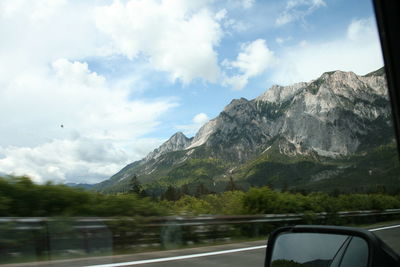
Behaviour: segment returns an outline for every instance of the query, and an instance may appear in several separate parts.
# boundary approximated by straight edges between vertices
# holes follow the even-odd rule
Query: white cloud
[[[348,27],[347,32],[347,38],[352,41],[357,41],[370,38],[372,36],[376,35],[376,29],[375,22],[372,18],[369,18],[365,19],[353,19],[353,20]]]
[[[234,76],[226,77],[224,80],[223,84],[226,86],[230,86],[233,90],[237,90],[238,91],[243,89],[247,85],[249,77],[248,77],[245,75],[232,75]]]
[[[197,124],[203,125],[204,124],[209,120],[209,117],[204,113],[200,113],[198,114],[193,118],[193,122]]]
[[[180,125],[176,126],[177,129],[183,131],[185,135],[192,135],[196,134],[199,129],[207,122],[211,119],[204,113],[199,113],[193,117],[192,122],[191,124],[184,125]]]
[[[77,59],[86,57],[103,56],[105,49],[105,37],[99,36],[95,25],[90,15],[93,3],[85,1],[39,0],[35,1],[25,0],[2,0],[0,3],[0,36],[2,36],[0,44],[0,56],[1,60],[0,65],[0,83],[18,75],[26,74],[33,75],[43,75],[48,69],[48,65],[55,60],[59,58],[68,58]]]
[[[33,148],[27,147],[9,147],[3,150],[7,156],[0,160],[0,170],[3,172],[18,175],[27,175],[33,178],[35,182],[43,182],[49,180],[57,182],[74,181],[95,182],[102,178],[106,178],[117,172],[121,167],[121,163],[126,165],[128,156],[123,149],[119,148],[108,142],[84,138],[80,138],[75,140],[56,140]]]
[[[71,62],[65,59],[59,59],[53,62],[52,66],[55,72],[56,77],[63,81],[63,82],[75,84],[82,85],[97,87],[103,87],[105,81],[104,77],[98,75],[97,73],[89,71],[87,63],[82,63],[77,61]]]
[[[277,44],[282,45],[287,42],[293,39],[291,38],[293,37],[287,36],[289,37],[277,37],[275,40]]]
[[[236,60],[231,62],[226,60],[223,63],[224,65],[233,69],[237,69],[239,73],[238,75],[234,75],[230,77],[226,77],[224,81],[225,85],[229,85],[235,90],[240,90],[244,88],[247,84],[249,79],[257,76],[261,74],[269,67],[274,63],[274,54],[267,46],[265,40],[258,39],[250,43],[246,43],[241,46],[241,50],[238,55]]]
[[[227,30],[227,34],[232,34],[230,30],[232,29],[233,31],[238,32],[243,32],[249,28],[250,26],[249,24],[242,21],[229,18],[227,18],[223,20],[223,25],[226,30]]]
[[[137,78],[140,73],[132,73],[127,80],[125,76],[112,83],[103,76],[91,70],[90,65],[81,58],[97,59],[115,55],[118,51],[108,44],[109,38],[99,34],[92,15],[95,2],[88,1],[38,0],[2,0],[0,4],[0,35],[3,39],[0,43],[0,122],[0,173],[28,174],[34,177],[37,182],[49,180],[83,182],[94,182],[108,177],[128,162],[139,159],[159,144],[161,140],[144,138],[145,135],[154,131],[160,123],[161,117],[169,110],[176,106],[177,102],[175,98],[153,99],[138,99],[133,93],[139,82]]]
[[[183,1],[167,0],[160,2],[153,0],[130,0],[125,4],[115,1],[112,5],[95,8],[96,26],[110,38],[113,46],[121,53],[132,60],[140,55],[147,56],[156,70],[169,72],[172,80],[180,79],[183,83],[188,83],[197,78],[212,82],[216,81],[220,72],[217,61],[217,53],[214,49],[219,43],[223,34],[218,21],[225,15],[219,12],[216,16],[206,8],[207,1]]]
[[[298,45],[286,48],[277,56],[278,60],[274,69],[271,80],[272,82],[284,85],[302,81],[307,81],[319,77],[323,72],[336,70],[351,71],[362,75],[379,68],[383,66],[383,62],[378,34],[373,18],[365,19],[353,20],[344,32],[342,36],[329,40],[316,42],[310,41],[301,41]]]
[[[242,4],[243,8],[247,9],[252,7],[254,4],[255,0],[242,0]]]
[[[289,0],[286,4],[285,9],[279,15],[275,22],[277,26],[281,26],[298,20],[304,20],[304,18],[312,13],[317,9],[323,6],[326,6],[326,3],[322,0]]]
[[[82,179],[87,182],[94,182],[108,177],[124,166],[127,162],[139,159],[153,148],[157,140],[143,139],[143,135],[149,133],[155,129],[159,123],[159,118],[166,112],[177,105],[174,99],[162,99],[150,101],[129,99],[129,90],[110,87],[104,77],[89,70],[87,63],[76,61],[72,62],[65,59],[58,59],[52,63],[47,76],[27,75],[17,76],[5,84],[4,90],[0,90],[0,105],[3,110],[0,114],[0,121],[4,122],[1,126],[0,137],[4,144],[2,150],[3,157],[0,161],[0,172],[31,175],[38,183],[48,180],[65,181],[78,181]]]
[[[219,21],[225,18],[226,18],[227,12],[227,10],[226,9],[222,9],[216,13],[215,18],[218,22]]]
[[[54,14],[54,11],[65,4],[67,0],[37,0],[33,2],[28,0],[15,0],[11,1],[2,1],[0,4],[0,16],[5,18],[9,18],[13,17],[22,11],[23,12],[28,10],[23,7],[29,5],[30,12],[26,14],[29,19],[35,21],[33,20],[38,20],[43,19],[50,16]]]
[[[8,156],[0,159],[0,172],[9,174],[20,175],[29,175],[35,182],[40,183],[47,181],[51,181],[59,183],[71,182],[82,183],[94,183],[107,178],[119,171],[124,166],[140,156],[140,158],[144,155],[141,149],[147,153],[156,146],[160,144],[160,140],[150,139],[136,139],[135,142],[140,142],[141,147],[133,148],[134,152],[139,152],[140,155],[131,152],[127,152],[126,148],[120,147],[118,143],[112,142],[105,140],[97,140],[92,138],[78,137],[76,139],[60,140],[55,140],[32,148],[28,147],[8,147],[0,150]]]
[[[306,47],[308,44],[309,43],[305,40],[301,40],[303,41],[300,41],[298,45],[301,47]]]
[[[236,32],[242,32],[246,30],[250,27],[249,23],[244,22],[244,21],[231,18],[227,15],[228,11],[224,8],[217,12],[215,16],[215,18],[223,27],[225,36],[226,35],[232,35],[231,30],[235,31]],[[250,9],[251,6],[246,7]],[[245,2],[242,3],[245,4]]]

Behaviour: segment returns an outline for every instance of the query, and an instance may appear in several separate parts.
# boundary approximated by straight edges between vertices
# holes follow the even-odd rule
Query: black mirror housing
[[[380,239],[375,235],[373,233],[363,229],[349,227],[327,226],[305,225],[299,225],[297,226],[292,226],[279,228],[272,233],[269,238],[266,252],[265,265],[267,267],[279,266],[272,263],[277,253],[273,254],[275,246],[278,248],[279,237],[288,234],[288,238],[291,234],[305,234],[303,236],[318,236],[320,242],[324,243],[324,237],[327,244],[329,237],[334,235],[353,238],[365,241],[365,252],[368,259],[365,261],[368,267],[396,267],[400,266],[400,257]],[[285,251],[289,255],[294,255],[297,253],[302,253],[300,248],[298,252],[294,247],[290,248]],[[342,266],[335,263],[329,264],[326,266]],[[318,265],[305,265],[303,266],[320,266]],[[345,247],[342,258],[347,249]],[[336,252],[335,257],[340,251]],[[350,258],[353,255],[349,254]],[[295,235],[291,235],[293,238]]]

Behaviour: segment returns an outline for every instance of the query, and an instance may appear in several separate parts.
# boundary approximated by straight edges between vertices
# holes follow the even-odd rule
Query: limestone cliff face
[[[306,154],[315,153],[322,156],[333,157],[354,153],[359,149],[367,135],[376,130],[377,125],[390,124],[390,113],[385,78],[383,72],[377,72],[364,76],[359,76],[351,72],[336,71],[323,74],[320,78],[307,83],[299,83],[289,86],[273,86],[262,95],[251,101],[245,99],[233,100],[218,117],[212,120],[202,127],[188,148],[192,149],[202,145],[212,147],[217,156],[235,158],[240,161],[245,161],[250,156],[267,148],[272,141],[279,139],[281,152],[287,154]]]

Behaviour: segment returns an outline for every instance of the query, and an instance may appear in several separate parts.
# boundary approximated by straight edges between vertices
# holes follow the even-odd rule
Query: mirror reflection
[[[355,236],[319,233],[282,233],[276,238],[274,246],[270,266],[275,267],[362,267],[367,267],[369,252],[367,243],[364,239]]]

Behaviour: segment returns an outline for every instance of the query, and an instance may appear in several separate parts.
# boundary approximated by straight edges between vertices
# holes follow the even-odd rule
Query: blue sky
[[[216,116],[234,98],[255,98],[274,84],[285,85],[315,79],[324,72],[338,69],[364,74],[383,66],[371,2],[366,0],[292,0],[268,1],[238,0],[220,1],[206,0],[190,1],[176,0],[78,1],[56,0],[5,0],[0,3],[0,32],[3,40],[0,45],[0,141],[0,173],[27,174],[39,183],[49,180],[60,182],[96,182],[109,177],[128,163],[141,158],[176,132],[182,131],[191,137],[205,123]]]

